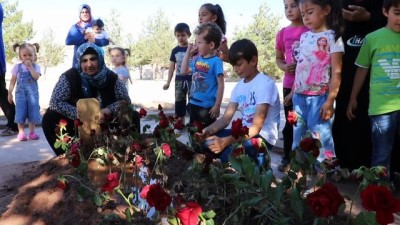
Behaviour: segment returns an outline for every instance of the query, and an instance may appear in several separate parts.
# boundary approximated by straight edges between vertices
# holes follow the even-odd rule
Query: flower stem
[[[115,189],[117,190],[117,191],[124,199],[129,206],[129,207],[133,207],[132,206],[130,202],[129,199],[127,199],[120,189],[120,188]]]
[[[71,175],[63,175],[63,177],[68,177],[73,179],[77,181],[81,184],[81,186],[92,192],[96,192],[94,190],[84,184],[83,183],[82,181],[75,177]]]
[[[352,208],[355,200],[355,198],[358,194],[361,189],[361,184],[360,184],[357,189],[355,193],[352,198],[350,206],[349,213],[347,218],[346,225],[348,225],[350,221],[351,217]]]

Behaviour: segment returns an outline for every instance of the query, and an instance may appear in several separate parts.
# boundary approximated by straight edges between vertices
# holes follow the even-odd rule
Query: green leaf
[[[255,197],[254,197],[248,200],[245,200],[243,203],[249,206],[253,206],[257,204],[263,199],[266,197],[262,196],[257,196]]]
[[[288,174],[288,177],[292,180],[296,180],[297,179],[297,175],[294,171],[290,171],[290,169],[287,174]]]
[[[129,199],[133,199],[134,198],[134,194],[131,192],[128,196],[127,198]]]
[[[273,194],[273,201],[275,205],[275,206],[279,206],[280,203],[283,195],[284,189],[283,185],[282,184],[281,182],[276,188]]]
[[[169,224],[170,225],[179,225],[179,220],[178,222],[179,219],[175,217],[168,217],[167,220]]]
[[[269,170],[267,171],[261,175],[261,186],[266,194],[267,193],[269,192],[273,177],[273,173],[272,170]]]
[[[360,212],[356,217],[354,223],[356,225],[378,225],[378,223],[376,221],[376,217],[374,212]]]
[[[295,213],[296,216],[301,220],[302,220],[303,210],[303,203],[299,193],[296,187],[293,187],[293,188],[290,195],[290,204],[292,208]]]
[[[126,220],[128,222],[132,222],[132,216],[130,210],[130,208],[126,208],[125,210]]]
[[[214,225],[215,224],[213,219],[210,219],[206,221],[206,225]]]
[[[57,140],[54,144],[55,149],[56,148],[59,148],[60,147],[62,143],[58,141]]]
[[[93,198],[93,202],[94,202],[96,206],[101,206],[103,202],[103,200],[99,194],[97,193],[96,193]]]
[[[299,150],[295,150],[296,154],[295,153],[295,158],[296,162],[302,164],[304,163],[306,159],[303,152]]]
[[[290,225],[291,218],[287,217],[280,217],[279,219],[278,217],[278,221],[277,225]]]
[[[211,211],[203,212],[202,215],[207,219],[211,219],[215,217],[216,215],[216,214],[213,210],[209,210]]]
[[[231,164],[231,167],[236,171],[241,174],[243,174],[243,172],[241,164],[236,158],[229,156],[229,160]]]

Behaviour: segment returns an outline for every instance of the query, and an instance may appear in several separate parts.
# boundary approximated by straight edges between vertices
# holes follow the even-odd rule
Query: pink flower
[[[169,158],[170,157],[172,152],[171,149],[170,145],[166,143],[162,143],[164,144],[161,144],[161,148],[163,152],[164,155]]]

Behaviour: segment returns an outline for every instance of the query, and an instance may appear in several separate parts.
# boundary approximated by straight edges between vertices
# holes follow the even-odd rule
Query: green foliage
[[[44,32],[41,40],[40,41],[40,47],[38,55],[38,63],[44,68],[43,70],[43,74],[41,75],[46,75],[46,71],[48,67],[56,66],[60,63],[62,63],[65,55],[65,46],[60,44],[55,43],[54,40],[55,39],[53,30],[50,28]]]
[[[259,10],[253,17],[253,21],[247,26],[243,28],[239,28],[237,27],[234,33],[234,39],[233,41],[245,38],[249,39],[254,42],[257,47],[259,56],[258,62],[259,70],[273,77],[279,78],[283,76],[283,74],[276,65],[275,60],[275,38],[279,28],[280,17],[273,14],[267,4],[263,3],[259,8]]]
[[[4,11],[3,30],[3,36],[6,52],[6,58],[7,62],[11,62],[14,57],[17,56],[12,47],[16,43],[22,43],[27,40],[31,39],[35,36],[35,32],[33,30],[33,21],[27,22],[22,22],[23,12],[17,9],[18,5],[18,1],[10,5],[7,0],[1,0],[0,2],[2,3]]]

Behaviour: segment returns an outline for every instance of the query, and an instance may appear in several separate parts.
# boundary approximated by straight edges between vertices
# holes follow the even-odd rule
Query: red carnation
[[[143,108],[142,107],[139,111],[139,114],[140,118],[143,118],[147,116],[147,111]]]
[[[293,111],[289,111],[288,114],[287,118],[287,122],[291,125],[297,126],[298,116],[296,112],[292,110]]]
[[[67,190],[69,188],[69,184],[68,181],[63,178],[59,178],[61,179],[58,179],[57,187],[62,190]]]
[[[196,132],[197,132],[201,133],[204,127],[204,124],[198,121],[193,121],[192,124],[192,126],[196,128]]]
[[[84,124],[79,120],[81,119],[76,118],[74,121],[74,127],[77,128],[82,125]]]
[[[237,120],[232,121],[232,125],[231,127],[232,131],[231,135],[235,138],[237,139],[238,138],[241,136],[249,135],[248,134],[249,129],[245,126],[243,126],[241,118],[235,119]]]
[[[176,215],[177,218],[179,218],[181,224],[184,225],[197,225],[199,222],[199,216],[202,212],[202,209],[200,205],[194,202],[188,202],[183,208],[179,209]]]
[[[394,222],[394,218],[393,213],[397,213],[400,212],[400,199],[395,199],[391,191],[385,186],[379,186],[375,184],[370,184],[366,189],[362,191],[360,195],[362,203],[362,205],[366,210],[371,211],[376,211],[376,218],[377,222],[381,225],[386,225]]]
[[[174,124],[174,129],[181,130],[183,130],[185,126],[182,120],[180,119],[178,119]]]
[[[167,128],[169,124],[169,121],[166,119],[160,119],[159,124],[160,127],[163,128]]]
[[[265,153],[266,151],[266,146],[263,140],[261,139],[263,138],[251,138],[250,141],[253,147],[258,150],[259,153]]]
[[[107,178],[107,183],[104,184],[102,188],[103,193],[104,192],[108,192],[112,191],[117,187],[119,186],[119,176],[118,172],[116,172],[108,174],[106,180]]]
[[[320,189],[307,195],[307,203],[311,210],[316,216],[325,218],[336,215],[340,206],[345,203],[343,196],[340,195],[336,186],[331,183],[325,183]]]
[[[318,139],[313,138],[309,137],[305,138],[303,138],[300,142],[300,149],[305,152],[312,152],[312,153],[314,157],[318,157],[320,152],[319,149],[318,143]]]
[[[60,129],[66,129],[66,127],[68,123],[68,121],[64,119],[60,119],[59,124]]]
[[[232,157],[233,156],[234,157],[238,157],[244,154],[245,151],[242,145],[241,145],[237,147],[231,152]]]
[[[162,143],[164,144],[161,144],[161,148],[163,152],[164,155],[169,158],[170,157],[172,152],[171,149],[170,145],[166,143]]]
[[[133,142],[132,144],[131,142],[130,148],[133,152],[135,150],[139,152],[141,151],[141,147],[139,143],[135,142]]]

